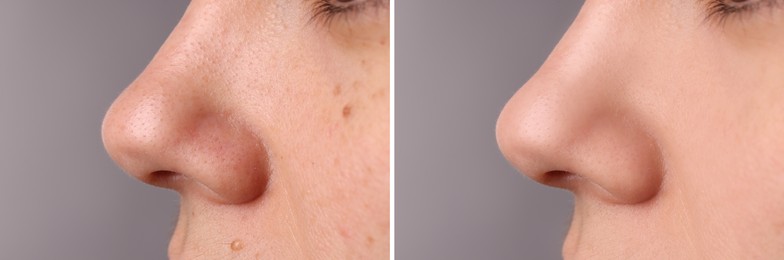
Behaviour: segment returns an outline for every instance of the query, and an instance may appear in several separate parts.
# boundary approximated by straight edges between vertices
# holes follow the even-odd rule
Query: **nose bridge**
[[[221,81],[230,67],[231,59],[240,56],[237,52],[241,50],[244,40],[243,35],[237,25],[245,22],[237,20],[245,19],[232,14],[233,10],[241,7],[236,3],[225,3],[218,1],[206,1],[205,3],[195,4],[190,4],[179,22],[148,66],[145,72],[156,72],[155,76],[166,77],[192,81],[190,86],[209,85],[209,81]]]
[[[626,71],[633,68],[629,66],[641,61],[635,59],[639,56],[636,42],[643,40],[644,32],[640,32],[638,28],[645,28],[635,24],[636,22],[629,14],[640,8],[629,1],[616,2],[612,1],[594,1],[588,0],[584,5],[571,25],[535,76],[549,77],[565,82],[559,86],[594,90],[605,89],[610,84],[604,83],[596,88],[591,83],[605,80],[624,81],[622,77],[627,75]]]

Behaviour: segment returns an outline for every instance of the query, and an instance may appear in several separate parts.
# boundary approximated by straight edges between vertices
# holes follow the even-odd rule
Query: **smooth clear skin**
[[[525,175],[543,184],[569,189],[575,197],[574,217],[563,247],[565,259],[784,259],[784,47],[784,9],[765,6],[753,12],[729,16],[722,21],[706,18],[706,1],[601,1],[587,0],[570,28],[538,72],[513,96],[500,115],[497,128],[499,146],[507,159]]]
[[[386,7],[374,7],[325,23],[312,20],[314,1],[265,0],[216,1],[193,0],[175,29],[145,70],[118,98],[108,111],[103,126],[103,140],[110,155],[126,172],[144,182],[176,190],[181,196],[180,216],[169,246],[169,256],[173,259],[386,259],[389,253],[389,15]]]

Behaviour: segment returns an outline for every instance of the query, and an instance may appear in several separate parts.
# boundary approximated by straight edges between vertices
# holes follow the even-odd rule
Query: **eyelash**
[[[313,7],[314,11],[311,21],[316,21],[328,25],[337,18],[347,18],[352,15],[358,13],[371,6],[381,6],[386,0],[355,0],[346,2],[341,5],[334,4],[339,0],[316,0]]]
[[[740,15],[750,14],[762,7],[770,7],[775,5],[780,1],[776,0],[749,0],[740,2],[732,3],[732,0],[708,0],[708,12],[707,19],[715,19],[722,23],[723,23],[729,18]]]

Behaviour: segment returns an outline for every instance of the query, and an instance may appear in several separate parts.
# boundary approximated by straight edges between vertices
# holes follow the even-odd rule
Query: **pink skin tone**
[[[525,175],[540,183],[569,190],[575,195],[575,209],[572,224],[563,246],[565,259],[784,259],[784,47],[784,8],[762,4],[751,11],[707,18],[710,0],[610,1],[587,0],[570,28],[537,73],[512,97],[499,117],[497,128],[498,143],[507,160]],[[753,5],[761,1],[744,1]]]
[[[193,0],[175,29],[145,70],[117,99],[107,113],[103,126],[103,140],[109,154],[127,173],[145,183],[172,189],[181,195],[180,216],[169,246],[169,256],[173,259],[387,259],[389,255],[389,18],[387,6],[374,6],[327,23],[311,21],[315,1],[262,0],[219,1]]]

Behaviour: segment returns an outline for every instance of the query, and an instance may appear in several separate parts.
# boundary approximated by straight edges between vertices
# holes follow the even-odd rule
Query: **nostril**
[[[540,176],[540,177],[537,181],[541,182],[541,183],[546,185],[565,189],[569,190],[573,190],[579,181],[580,181],[584,178],[578,174],[567,171],[559,170],[554,171],[550,171]]]
[[[192,178],[188,175],[172,171],[156,171],[147,175],[143,181],[154,186],[174,190],[181,194],[188,192],[196,192],[212,198],[218,201],[224,200],[222,195],[214,190],[209,186],[201,182],[197,179]]]
[[[157,171],[150,174],[151,178],[155,179],[168,178],[175,178],[180,174],[170,171]]]
[[[175,190],[179,190],[184,185],[183,183],[191,179],[186,175],[171,171],[156,171],[151,173],[150,173],[145,181],[146,182],[152,185]]]
[[[539,181],[544,184],[550,186],[568,190],[575,194],[588,192],[612,201],[616,201],[620,200],[605,187],[594,181],[590,178],[585,177],[580,174],[567,171],[557,170],[559,171],[550,171],[542,175]]]

